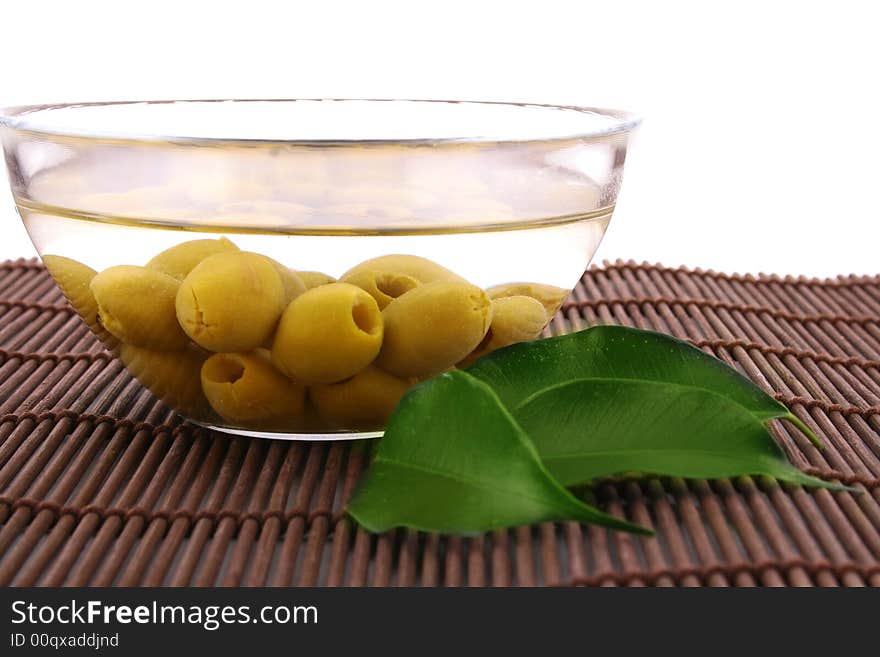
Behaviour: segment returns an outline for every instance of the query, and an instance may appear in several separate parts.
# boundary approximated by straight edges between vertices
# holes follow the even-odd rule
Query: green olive
[[[336,282],[336,279],[328,275],[321,272],[311,271],[296,271],[299,277],[308,289],[331,283]]]
[[[559,309],[571,291],[565,289],[545,284],[529,283],[512,283],[495,286],[487,289],[485,293],[492,299],[514,296],[527,296],[539,300],[545,309],[549,320]]]
[[[116,338],[131,345],[153,349],[182,349],[187,343],[186,337],[177,322],[174,309],[175,299],[181,284],[178,280],[160,271],[128,265],[119,265],[103,271],[95,276],[90,283],[90,289],[98,306],[99,323]]]
[[[176,296],[176,311],[179,322],[186,334],[202,347],[215,352],[231,352],[247,351],[259,346],[269,339],[284,308],[285,288],[276,264],[265,256],[247,252],[214,254],[197,265],[184,280]]]
[[[274,265],[281,279],[284,289],[284,298],[282,304],[285,308],[294,299],[306,291],[307,288],[297,272],[270,258],[268,258]],[[260,346],[270,350],[275,335],[272,333],[261,344]]]
[[[54,279],[72,307],[83,319],[87,325],[102,341],[110,350],[118,347],[119,341],[100,325],[98,318],[98,306],[90,287],[91,280],[98,274],[95,270],[75,260],[61,256],[51,255],[43,255],[42,259],[47,269]]]
[[[384,310],[385,337],[381,352],[376,361],[377,366],[399,377],[422,377],[434,375],[456,364],[473,351],[485,336],[492,318],[491,302],[482,289],[465,282],[439,281],[418,287],[391,302]]]
[[[547,323],[548,317],[544,307],[537,299],[522,295],[499,298],[492,300],[492,320],[488,331],[479,345],[460,365],[468,365],[481,356],[497,349],[513,344],[536,339]]]
[[[43,255],[42,259],[45,266],[60,288],[62,292],[76,312],[81,316],[90,327],[97,326],[98,306],[89,287],[92,280],[97,274],[95,270],[75,260],[61,256],[53,255]]]
[[[225,237],[217,239],[203,239],[184,242],[169,248],[156,255],[147,263],[146,267],[163,272],[182,281],[191,272],[193,268],[206,258],[218,253],[239,251],[238,247]]]
[[[464,279],[453,272],[430,260],[418,256],[393,254],[378,257],[362,262],[345,273],[340,280],[344,280],[360,272],[366,271],[385,272],[408,275],[421,283],[429,283],[437,281],[464,281]]]
[[[274,368],[269,352],[263,349],[258,349],[248,353],[216,353],[206,360],[201,369],[201,382],[202,388],[212,408],[224,419],[233,423],[262,428],[277,428],[283,430],[298,427],[304,415],[305,387],[296,384]]]
[[[120,348],[120,358],[127,368],[141,383],[170,407],[197,419],[208,411],[207,403],[202,391],[200,376],[201,367],[207,357],[207,353],[189,344],[184,350],[169,352],[147,349],[123,343]]]
[[[350,379],[338,383],[311,387],[309,391],[310,399],[322,417],[336,427],[346,429],[362,429],[382,426],[387,421],[400,399],[415,382],[396,377],[371,365]]]
[[[343,277],[342,281],[357,286],[369,293],[376,301],[380,309],[384,309],[389,303],[403,294],[419,286],[420,282],[409,275],[393,272],[384,272],[372,270],[362,270]]]
[[[310,289],[293,301],[284,312],[275,335],[272,350],[273,360],[280,370],[293,379],[306,384],[333,383],[350,377],[366,367],[376,357],[382,344],[383,330],[382,315],[374,299],[362,289],[346,283],[333,283]]]
[[[275,265],[284,287],[284,299],[283,304],[285,307],[294,299],[307,290],[307,288],[297,272],[270,258],[271,262]]]

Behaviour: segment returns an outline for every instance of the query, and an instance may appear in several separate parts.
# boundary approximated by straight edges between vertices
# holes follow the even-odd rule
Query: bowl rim
[[[454,100],[399,98],[227,98],[213,99],[133,100],[56,103],[11,106],[0,108],[0,127],[38,136],[107,140],[116,142],[188,145],[240,145],[319,146],[323,147],[342,146],[398,145],[407,146],[454,144],[508,144],[553,143],[596,140],[632,132],[641,122],[641,117],[629,111],[589,106],[478,100]],[[554,135],[547,137],[525,137],[513,135],[498,137],[467,137],[347,139],[279,139],[174,135],[89,130],[61,127],[29,116],[37,112],[50,112],[57,109],[130,105],[153,105],[211,103],[317,102],[386,102],[488,105],[573,111],[599,115],[613,120],[603,128]]]

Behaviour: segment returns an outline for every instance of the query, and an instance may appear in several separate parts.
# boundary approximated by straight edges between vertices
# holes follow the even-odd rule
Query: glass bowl
[[[145,386],[188,420],[214,429],[243,435],[308,440],[377,437],[399,398],[413,384],[511,343],[536,338],[582,275],[606,230],[620,186],[628,139],[637,121],[625,112],[577,107],[456,101],[366,100],[224,100],[63,104],[10,108],[0,116],[0,130],[15,203],[34,245],[64,294],[91,329]]]

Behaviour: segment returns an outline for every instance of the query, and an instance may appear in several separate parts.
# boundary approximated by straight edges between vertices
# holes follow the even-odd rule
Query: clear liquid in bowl
[[[265,255],[295,272],[320,272],[335,279],[362,262],[394,254],[416,256],[441,266],[479,289],[501,291],[501,296],[548,296],[540,327],[532,317],[528,337],[536,337],[579,278],[607,228],[611,207],[559,221],[481,230],[421,232],[377,231],[323,234],[216,227],[194,231],[113,218],[52,213],[21,206],[19,210],[32,239],[67,296],[93,329],[146,387],[191,421],[213,428],[252,436],[319,439],[360,438],[379,435],[392,406],[407,388],[443,369],[467,363],[486,351],[491,329],[458,361],[437,363],[424,372],[417,367],[398,373],[387,373],[372,363],[341,379],[319,382],[284,376],[273,363],[273,338],[233,351],[191,339],[177,342],[154,338],[148,325],[160,314],[166,317],[153,332],[174,331],[170,297],[174,289],[155,293],[165,299],[161,305],[149,298],[151,288],[123,283],[119,293],[131,296],[121,302],[146,310],[149,321],[140,320],[143,333],[129,339],[123,324],[131,318],[115,317],[108,307],[106,317],[81,300],[95,289],[88,280],[80,281],[50,256],[58,256],[86,267],[84,277],[122,265],[144,268],[156,254],[190,241],[226,239],[241,251]],[[246,409],[231,409],[206,388],[205,363],[216,353],[240,354],[215,367],[228,396],[236,396],[235,386],[251,385],[255,390],[241,389],[238,400]],[[287,379],[293,382],[288,400],[277,391],[285,388]],[[236,306],[234,291],[230,291],[229,308]],[[279,397],[266,401],[260,394]],[[505,294],[507,284],[517,284]],[[247,360],[245,353],[260,358]],[[245,315],[236,322],[249,322]],[[295,409],[287,415],[284,406]],[[420,358],[417,346],[413,358]],[[120,320],[121,329],[111,321]]]

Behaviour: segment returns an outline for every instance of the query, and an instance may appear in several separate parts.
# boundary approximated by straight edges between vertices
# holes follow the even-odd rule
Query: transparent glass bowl
[[[413,384],[511,343],[536,338],[581,276],[606,230],[620,186],[628,139],[638,121],[623,112],[575,107],[450,101],[358,100],[226,100],[74,104],[10,108],[0,116],[0,131],[15,202],[30,237],[53,277],[87,324],[146,387],[189,420],[231,433],[282,438],[337,439],[376,436],[401,395]]]

